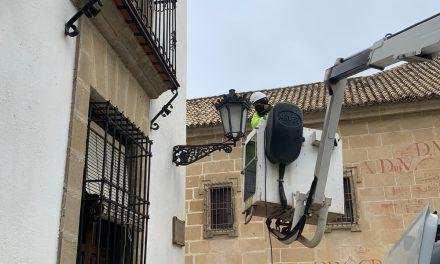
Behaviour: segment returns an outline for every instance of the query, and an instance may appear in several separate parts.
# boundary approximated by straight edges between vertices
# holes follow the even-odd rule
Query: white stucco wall
[[[0,263],[17,264],[46,264],[57,263],[58,232],[67,146],[75,54],[75,38],[64,37],[64,23],[77,11],[68,0],[15,0],[13,1],[1,1],[0,16],[0,230]]]
[[[157,131],[151,130],[150,137],[154,142],[152,146],[153,155],[152,160],[151,175],[150,198],[151,203],[148,236],[147,263],[184,264],[184,247],[177,246],[172,244],[172,217],[177,216],[180,220],[185,220],[185,176],[186,172],[185,167],[176,167],[172,161],[172,148],[176,145],[186,144],[186,41],[186,0],[178,0],[177,5],[177,78],[181,86],[178,91],[179,95],[174,102],[172,112],[168,117],[159,117],[157,121],[160,127]],[[152,118],[172,96],[172,92],[168,91],[160,96],[158,99],[152,100],[150,111],[150,118]]]

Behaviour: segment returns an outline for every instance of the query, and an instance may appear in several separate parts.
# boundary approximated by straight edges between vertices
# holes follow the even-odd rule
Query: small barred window
[[[355,189],[355,181],[354,183],[355,175],[355,168],[349,168],[344,170],[343,184],[344,192],[344,205],[345,209],[344,211],[344,215],[341,216],[332,221],[327,224],[329,229],[350,229],[353,231],[358,231],[358,220],[357,205]]]
[[[236,231],[234,217],[234,189],[231,183],[213,183],[205,185],[205,202],[204,206],[205,210],[204,237],[207,238],[216,235],[235,235]]]

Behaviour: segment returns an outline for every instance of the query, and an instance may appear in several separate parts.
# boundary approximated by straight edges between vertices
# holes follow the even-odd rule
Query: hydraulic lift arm
[[[330,99],[327,108],[314,175],[315,175],[316,188],[313,184],[309,195],[313,197],[310,212],[305,211],[305,214],[312,214],[318,215],[318,223],[317,230],[313,238],[310,240],[300,235],[297,238],[300,242],[309,247],[314,247],[319,243],[325,228],[327,216],[328,201],[324,195],[332,152],[334,146],[335,136],[340,116],[344,96],[344,92],[347,86],[347,78],[370,68],[383,69],[400,61],[424,61],[432,59],[440,54],[440,13],[429,18],[392,35],[388,35],[376,42],[369,48],[345,59],[338,59],[334,66],[327,70],[325,76],[325,82],[330,95]]]

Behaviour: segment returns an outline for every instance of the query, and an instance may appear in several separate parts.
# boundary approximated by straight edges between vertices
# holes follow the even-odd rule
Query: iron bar
[[[122,146],[122,134],[119,134],[118,143],[119,141],[118,148],[118,160],[116,180],[116,184],[119,188],[120,178],[120,168],[121,164]],[[116,245],[117,237],[116,235],[117,231],[117,225],[113,225],[113,240],[112,247],[116,249]],[[117,215],[118,209],[118,204],[115,204],[115,208],[114,212],[113,219],[117,219]],[[119,201],[119,192],[116,186],[116,201]],[[112,263],[115,263],[116,254],[112,254]],[[123,207],[123,203],[121,207],[122,209]],[[112,185],[111,188],[113,188]],[[121,214],[122,216],[122,211]]]
[[[143,233],[142,231],[141,254],[141,259],[142,263],[145,263],[144,254],[144,244],[146,236],[145,220],[145,218],[143,218],[142,221]],[[143,178],[143,197],[146,197],[146,185],[147,177],[146,179],[147,173],[147,166],[148,166],[147,162],[148,156],[145,156],[145,159],[142,159],[144,163],[144,174],[142,178]],[[146,203],[144,203],[142,207],[142,214],[145,215],[146,211]]]
[[[80,219],[78,237],[77,255],[77,259],[76,264],[80,264],[84,263],[84,260],[85,256],[83,256],[82,249],[84,240],[83,236],[84,230],[84,219],[85,209],[84,211],[85,206],[83,205],[84,201],[82,200],[82,204],[80,210]],[[84,182],[86,181],[86,178],[88,166],[88,158],[87,160],[89,149],[89,142],[90,132],[91,116],[92,112],[90,108],[89,107],[88,116],[87,130],[86,143],[86,147],[85,158],[86,156],[83,172],[83,180],[82,197],[84,198],[86,195],[86,191]]]
[[[147,237],[148,231],[149,210],[150,202],[149,203],[150,191],[150,187],[149,189],[150,184],[150,180],[151,162],[151,156],[152,155],[148,156],[148,163],[147,176],[146,174],[147,180],[147,191],[146,189],[147,195],[147,199],[146,214],[146,218],[144,218],[144,221],[146,221],[145,226],[145,257],[144,257],[146,262],[147,252],[147,245],[148,241]],[[151,144],[148,145],[149,151],[151,153]]]
[[[105,177],[105,173],[107,148],[107,141],[109,124],[107,121],[105,125],[104,147],[103,160],[102,171],[102,175],[103,179]],[[98,238],[97,245],[98,243],[97,254],[97,258],[99,264],[101,261],[101,239],[102,219],[100,216],[98,219]],[[99,204],[102,204],[103,201],[102,196],[103,198],[104,181],[101,182],[99,201]],[[109,108],[109,104],[107,104],[106,109],[106,115],[108,114]]]
[[[132,207],[132,239],[133,245],[131,248],[131,259],[135,258],[132,262],[136,263],[135,252],[135,248],[137,245],[137,240],[136,219],[136,204],[135,206],[136,201],[137,177],[138,176],[137,159],[130,161],[134,164],[132,164],[133,172],[134,177],[131,178],[133,189],[132,187],[131,196],[131,201],[130,203]],[[138,150],[137,146],[134,146],[134,151],[136,156],[138,151]]]
[[[143,166],[142,165],[142,158],[139,159],[135,159],[138,161],[139,161],[139,176],[141,177],[138,177],[138,187],[136,191],[137,195],[137,197],[141,197],[141,190],[142,176],[141,178]],[[134,204],[135,208],[136,206],[138,207],[137,210],[139,212],[137,215],[137,222],[139,226],[140,224],[140,220],[141,204],[139,200],[137,199]],[[136,255],[136,260],[138,259],[139,255],[138,256],[139,250],[139,245],[140,241],[139,240],[140,236],[140,232],[138,232],[137,235]]]
[[[128,221],[127,226],[129,230],[126,232],[130,235],[128,235],[128,241],[130,245],[128,252],[128,257],[129,263],[132,263],[132,252],[133,242],[132,244],[133,238],[133,234],[132,230],[134,226],[130,226],[130,213],[133,209],[132,204],[133,194],[132,196],[133,182],[133,161],[128,162],[128,188],[127,186],[128,194],[127,199],[129,210],[127,210],[127,215],[126,217]],[[133,149],[134,148],[130,148],[129,152],[132,153]]]
[[[127,244],[128,236],[127,237],[128,232],[127,228],[129,220],[127,216],[124,222],[124,215],[125,215],[123,210],[122,208],[121,215],[121,220],[122,230],[124,234],[123,239],[122,237],[123,244],[122,249],[123,247],[123,255],[124,263],[127,258],[125,253],[126,253]],[[130,170],[127,170],[128,166],[128,161],[124,156],[123,183],[123,187],[125,191],[122,193],[123,197],[122,203],[125,207],[125,198],[129,199],[129,186],[127,186],[128,177],[128,173],[126,173]],[[128,139],[126,138],[125,137],[124,141],[126,148],[128,145]],[[127,201],[127,213],[130,209],[128,205],[129,204]],[[126,153],[127,152],[129,150],[125,149]],[[127,198],[126,196],[127,193]]]
[[[107,230],[106,249],[106,262],[104,263],[108,264],[109,262],[110,244],[110,240],[108,236],[110,235],[110,218],[111,210],[112,206],[111,199],[108,199],[107,204],[107,217],[108,221],[106,222]],[[116,142],[115,137],[112,137],[111,159],[110,166],[110,183],[114,182],[113,181],[113,170],[114,162],[115,142]],[[113,188],[110,184],[109,189],[109,197],[112,197],[112,194]],[[115,127],[113,127],[113,131],[112,135],[116,135]],[[112,256],[114,255],[113,253]]]

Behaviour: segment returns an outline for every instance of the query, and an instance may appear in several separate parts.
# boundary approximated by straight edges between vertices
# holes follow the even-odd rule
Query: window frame
[[[90,102],[85,153],[85,161],[83,177],[76,263],[88,263],[94,259],[111,263],[117,262],[123,258],[126,263],[134,264],[146,262],[147,246],[148,224],[151,154],[151,147],[152,141],[133,123],[108,101],[106,102]]]
[[[203,227],[203,238],[211,238],[215,236],[227,236],[234,237],[238,236],[238,232],[237,225],[235,207],[235,191],[234,184],[229,181],[225,182],[205,183],[203,187],[204,191],[204,208],[203,212],[204,216]],[[211,221],[212,214],[211,205],[211,188],[230,188],[231,201],[232,223],[231,227],[229,228],[220,229],[212,228]]]
[[[326,228],[326,232],[330,232],[333,230],[349,230],[353,232],[357,232],[361,231],[359,223],[359,217],[360,217],[357,197],[357,184],[358,182],[357,167],[345,167],[343,171],[343,179],[349,178],[351,202],[352,212],[353,216],[352,217],[353,221],[349,222],[342,222],[335,221],[327,222]],[[345,206],[346,199],[345,195],[346,193],[345,186],[343,183],[344,193],[344,208]],[[345,216],[345,214],[341,217]]]

